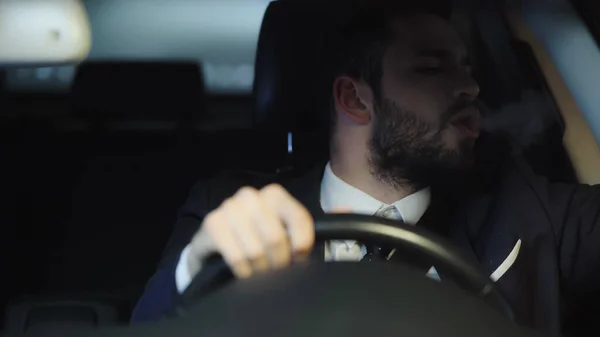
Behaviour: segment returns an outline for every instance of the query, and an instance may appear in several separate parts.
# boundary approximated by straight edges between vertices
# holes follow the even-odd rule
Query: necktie
[[[367,253],[360,262],[369,262],[375,260],[388,260],[391,256],[395,249],[389,249],[389,248],[365,245],[367,249]],[[403,219],[397,208],[393,205],[388,206],[383,206],[373,215],[385,218],[395,220],[403,220]],[[431,266],[431,267],[427,267],[428,269],[426,276],[435,280],[440,281],[440,277],[435,267]],[[418,262],[422,260],[417,256],[412,258],[413,261],[417,261],[416,263],[423,266],[430,266],[427,262]]]
[[[392,205],[388,206],[384,206],[382,205],[378,211],[373,215],[375,216],[393,220],[402,220],[402,217],[396,206]]]
[[[367,249],[367,253],[361,261],[383,260],[387,260],[392,252],[392,249],[370,245],[365,245]],[[394,220],[403,220],[401,215],[397,208],[393,205],[388,206],[382,205],[378,211],[373,216]]]

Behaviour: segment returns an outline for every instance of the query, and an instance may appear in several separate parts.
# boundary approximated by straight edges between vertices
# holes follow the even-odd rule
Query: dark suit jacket
[[[478,157],[476,171],[459,185],[450,188],[434,187],[432,204],[418,224],[447,237],[480,263],[481,269],[489,275],[506,259],[518,240],[522,240],[519,255],[510,269],[496,283],[508,297],[520,323],[552,332],[563,330],[590,335],[589,329],[600,319],[600,224],[600,188],[584,185],[550,183],[544,178],[537,176],[522,159],[508,155],[506,151],[494,149]],[[251,185],[258,188],[272,182],[280,182],[314,214],[322,213],[319,201],[320,186],[324,165],[319,166],[301,177],[281,180],[269,176],[241,173],[225,173],[214,179],[199,183],[193,189],[187,202],[183,207],[159,269],[150,281],[133,315],[133,321],[157,320],[173,306],[176,296],[174,270],[180,253],[198,229],[204,216],[243,185]],[[322,246],[314,249],[322,257]]]

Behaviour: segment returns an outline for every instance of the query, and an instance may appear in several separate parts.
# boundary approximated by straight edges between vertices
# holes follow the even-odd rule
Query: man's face
[[[396,34],[382,61],[383,71],[380,94],[375,93],[373,104],[373,130],[371,145],[371,160],[374,173],[391,183],[399,184],[408,181],[414,184],[429,184],[448,173],[462,170],[470,165],[473,144],[479,135],[480,114],[474,103],[480,89],[471,76],[471,69],[466,50],[455,30],[446,20],[430,14],[414,14],[399,18],[392,24]]]

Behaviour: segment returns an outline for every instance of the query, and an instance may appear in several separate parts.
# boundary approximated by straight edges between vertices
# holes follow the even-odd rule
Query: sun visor
[[[91,47],[91,31],[87,13],[82,3],[78,0],[57,0],[53,1],[45,0],[0,0],[0,66],[45,65],[76,63],[85,59],[89,54]]]

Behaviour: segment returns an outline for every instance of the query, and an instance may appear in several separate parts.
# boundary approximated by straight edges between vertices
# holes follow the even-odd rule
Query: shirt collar
[[[376,199],[364,192],[350,185],[335,175],[331,169],[329,162],[325,169],[321,185],[320,200],[322,209],[326,213],[338,208],[349,209],[351,212],[359,214],[372,215],[378,211],[380,207],[389,205]],[[396,207],[401,215],[405,223],[414,225],[418,222],[425,212],[431,201],[431,195],[430,188],[424,188],[408,196],[393,203]]]

